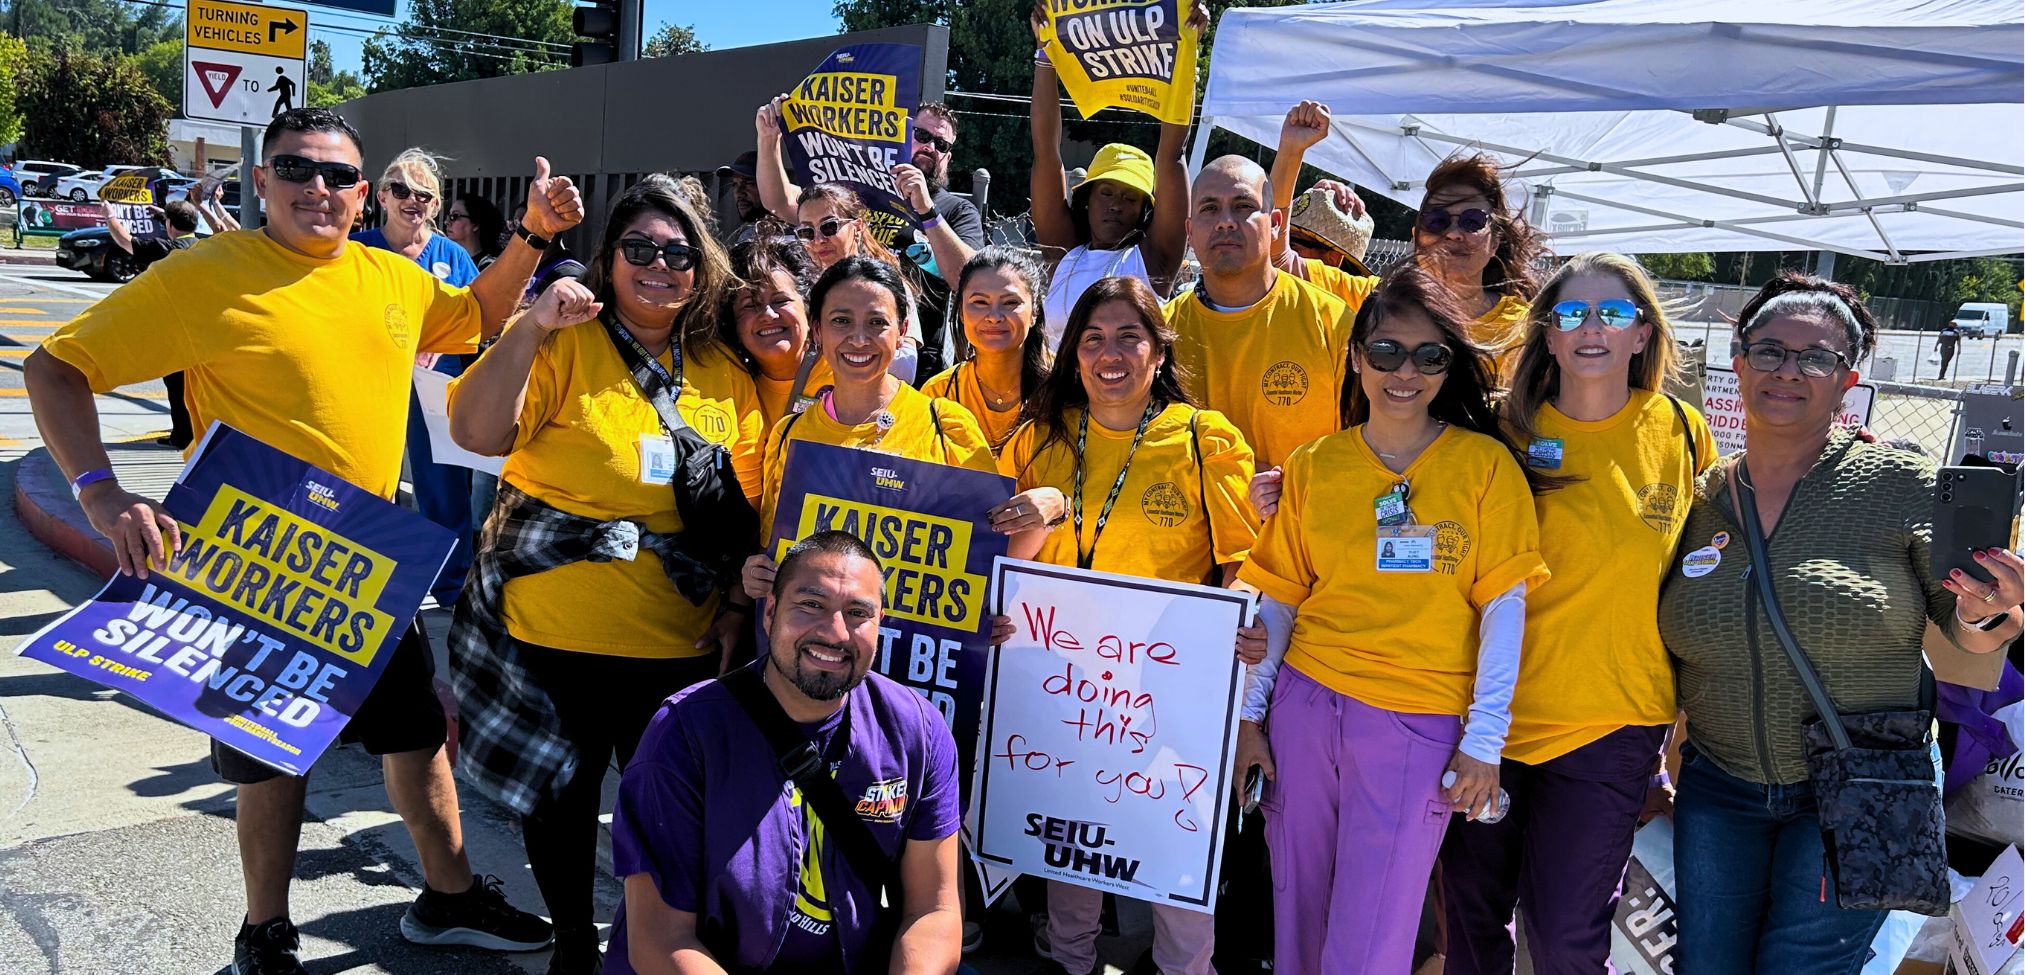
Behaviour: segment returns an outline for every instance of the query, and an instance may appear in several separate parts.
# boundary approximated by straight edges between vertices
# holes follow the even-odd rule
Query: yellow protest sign
[[[1192,116],[1196,90],[1197,30],[1185,23],[1192,0],[1044,0],[1045,17],[1040,37],[1048,57],[1073,102],[1086,118],[1109,106],[1137,110],[1173,124],[1187,124]]]

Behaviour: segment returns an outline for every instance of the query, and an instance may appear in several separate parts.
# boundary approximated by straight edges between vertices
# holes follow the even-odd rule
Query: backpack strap
[[[941,447],[944,465],[952,464],[948,442],[946,434],[941,424],[937,407],[938,398],[929,398],[929,410],[938,441]]]
[[[1216,542],[1214,523],[1206,503],[1206,478],[1198,428],[1198,420],[1202,410],[1196,409],[1191,412],[1189,423],[1192,448],[1197,472],[1198,494],[1198,504],[1204,518],[1210,540],[1213,569],[1215,560]]]
[[[1701,467],[1699,460],[1699,447],[1693,435],[1693,431],[1686,418],[1684,409],[1680,400],[1671,394],[1663,394],[1667,398],[1677,417],[1686,438],[1691,462],[1691,482],[1695,475],[1699,474]]]

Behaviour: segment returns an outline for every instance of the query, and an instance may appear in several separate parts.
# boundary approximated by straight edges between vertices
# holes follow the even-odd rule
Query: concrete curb
[[[72,498],[66,497],[67,485],[59,486],[60,474],[46,448],[38,448],[25,456],[16,475],[14,502],[18,518],[32,536],[54,551],[82,565],[103,579],[109,579],[117,569],[117,561],[107,540],[90,527]]]
[[[0,265],[48,266],[52,267],[56,266],[56,259],[53,252],[47,254],[6,251],[0,251]]]

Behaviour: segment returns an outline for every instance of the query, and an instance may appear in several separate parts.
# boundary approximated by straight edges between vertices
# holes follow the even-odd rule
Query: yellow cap
[[[1088,174],[1084,182],[1078,186],[1078,193],[1090,184],[1102,180],[1115,182],[1138,191],[1146,196],[1150,206],[1154,197],[1154,180],[1153,165],[1149,155],[1136,147],[1116,143],[1102,146],[1088,169]]]

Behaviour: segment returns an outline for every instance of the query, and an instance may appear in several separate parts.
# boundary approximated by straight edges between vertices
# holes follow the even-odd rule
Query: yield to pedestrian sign
[[[309,18],[302,9],[226,0],[188,0],[186,11],[186,65],[184,115],[190,118],[262,127],[274,116],[306,102],[305,52]]]

